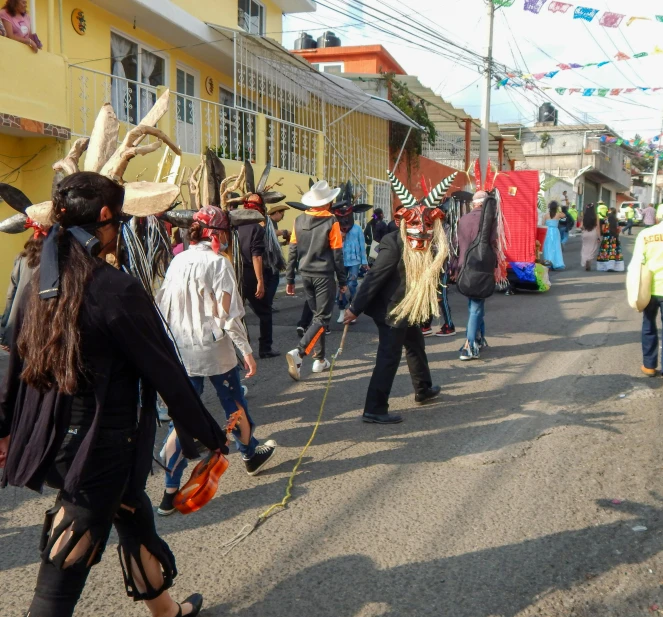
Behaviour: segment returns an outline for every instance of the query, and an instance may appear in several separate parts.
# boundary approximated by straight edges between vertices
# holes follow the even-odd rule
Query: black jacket
[[[136,279],[107,265],[103,265],[95,270],[85,290],[79,320],[83,361],[91,376],[96,406],[90,410],[91,429],[78,451],[65,480],[65,491],[74,492],[84,476],[91,471],[88,467],[89,455],[99,434],[101,421],[110,395],[116,401],[124,395],[127,412],[135,417],[139,379],[143,379],[143,387],[150,386],[161,394],[180,438],[185,456],[195,458],[199,455],[191,438],[196,438],[210,449],[220,448],[227,452],[226,435],[203,405],[195,391],[155,308],[148,295]],[[26,486],[35,490],[40,490],[68,429],[72,397],[60,393],[55,386],[43,394],[21,381],[22,362],[15,344],[10,351],[9,366],[0,390],[0,437],[11,435],[10,447],[1,485]],[[146,408],[139,417],[136,440],[136,458],[132,477],[138,489],[143,488],[150,469],[156,429],[156,409]],[[20,330],[27,297],[23,298],[17,320],[15,337]]]
[[[377,322],[385,323],[393,327],[407,327],[407,320],[396,321],[389,317],[390,312],[399,304],[404,297],[406,290],[405,266],[402,258],[403,244],[399,232],[393,232],[384,236],[380,244],[378,256],[359,288],[350,309],[356,315],[365,313],[373,318]]]

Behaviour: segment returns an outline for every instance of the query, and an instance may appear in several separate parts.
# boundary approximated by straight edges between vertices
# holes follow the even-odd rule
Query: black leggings
[[[101,432],[93,449],[91,462],[76,492],[70,494],[61,489],[54,505],[46,514],[40,546],[42,563],[39,572],[35,592],[28,617],[70,617],[82,592],[91,567],[100,561],[112,526],[116,528],[119,538],[118,550],[127,594],[136,601],[155,599],[171,586],[176,573],[175,560],[168,546],[157,534],[151,502],[145,491],[132,491],[131,471],[134,463],[135,434],[133,429],[125,430],[105,430]],[[78,434],[67,434],[46,482],[54,488],[62,488],[66,474],[85,434],[85,429],[77,428]],[[158,560],[162,568],[162,583],[155,587],[151,584],[146,574],[141,553],[141,547]],[[71,534],[67,541],[56,547],[64,534]],[[72,557],[74,549],[78,555]]]

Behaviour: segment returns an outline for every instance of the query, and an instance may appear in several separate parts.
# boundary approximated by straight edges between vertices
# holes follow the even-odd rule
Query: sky
[[[291,50],[300,32],[307,32],[316,38],[326,30],[335,32],[344,45],[383,44],[409,74],[418,76],[421,82],[453,105],[479,118],[481,107],[481,81],[478,66],[464,66],[439,54],[453,48],[440,40],[439,47],[423,40],[420,26],[412,25],[412,18],[427,24],[429,36],[439,35],[482,56],[487,39],[488,10],[484,0],[360,0],[364,11],[349,9],[357,0],[321,0],[327,7],[318,4],[316,12],[285,16],[283,24],[283,44]],[[641,52],[651,53],[657,45],[663,50],[663,22],[637,20],[626,26],[628,16],[651,17],[663,13],[663,0],[582,0],[581,6],[627,15],[618,29],[599,25],[600,13],[589,23],[573,18],[573,7],[565,14],[549,12],[548,5],[554,0],[547,0],[539,15],[523,10],[525,0],[515,0],[513,6],[496,9],[494,25],[494,59],[503,65],[531,74],[556,70],[558,63],[583,64],[614,59],[618,52],[631,56]],[[580,94],[560,95],[553,90],[533,91],[522,88],[503,88],[491,94],[491,120],[502,123],[517,122],[530,125],[535,121],[539,104],[550,100],[559,110],[560,124],[605,123],[626,139],[638,134],[649,139],[660,132],[663,103],[663,90],[602,97],[584,97]],[[663,87],[663,57],[662,53],[643,58],[617,62],[601,67],[561,71],[553,78],[536,82],[540,87],[563,88],[602,88]],[[375,28],[398,28],[401,38],[380,31]],[[330,6],[352,13],[354,18],[342,16]],[[419,31],[405,35],[406,24]]]

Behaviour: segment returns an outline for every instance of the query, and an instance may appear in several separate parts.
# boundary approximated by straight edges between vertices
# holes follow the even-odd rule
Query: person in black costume
[[[159,391],[183,440],[184,455],[193,459],[199,455],[193,437],[211,450],[227,453],[226,435],[199,400],[149,297],[139,281],[105,263],[117,244],[118,224],[125,189],[107,178],[92,172],[79,172],[64,179],[54,191],[53,208],[55,222],[44,242],[31,286],[23,296],[17,318],[7,374],[0,390],[0,467],[5,467],[1,483],[40,491],[45,484],[59,490],[54,506],[47,513],[40,545],[41,563],[29,617],[71,617],[92,566],[100,562],[112,525],[120,537],[118,550],[127,594],[135,600],[143,600],[154,617],[176,617],[199,614],[203,597],[195,593],[178,606],[167,593],[177,573],[173,553],[156,532],[152,505],[145,491],[156,431],[156,404],[149,392]]]
[[[371,247],[372,243],[375,242],[379,244],[388,232],[388,225],[384,221],[384,214],[382,208],[375,208],[371,219],[364,228],[364,234],[369,265],[372,265],[374,259],[370,257]]]
[[[395,218],[401,230],[387,234],[380,244],[378,255],[345,315],[345,324],[349,324],[363,312],[372,317],[378,329],[379,339],[376,363],[369,385],[362,420],[372,423],[397,423],[403,421],[400,415],[388,413],[390,394],[404,348],[417,403],[422,404],[438,396],[442,388],[433,385],[420,324],[438,311],[436,293],[442,265],[448,256],[448,246],[441,222],[443,215],[439,209],[415,202],[399,182],[396,187],[403,195],[402,200],[410,197],[412,205],[398,210]]]

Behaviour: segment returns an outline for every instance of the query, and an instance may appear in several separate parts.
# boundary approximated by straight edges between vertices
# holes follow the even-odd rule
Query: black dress
[[[119,551],[128,594],[136,599],[153,599],[169,587],[176,572],[174,559],[165,542],[156,533],[151,504],[144,490],[151,464],[156,428],[156,411],[153,405],[139,407],[139,380],[143,389],[160,392],[181,438],[185,457],[198,457],[193,437],[210,449],[226,449],[226,435],[199,400],[149,297],[137,280],[105,264],[95,270],[86,289],[79,318],[84,373],[79,380],[79,392],[74,396],[61,394],[56,387],[42,393],[21,381],[22,362],[16,345],[12,345],[8,370],[0,390],[0,437],[12,435],[1,485],[26,486],[39,492],[45,483],[60,490],[54,508],[48,511],[41,544],[42,564],[30,613],[33,617],[71,615],[91,566],[99,560],[113,523],[121,540]],[[141,569],[140,547],[145,546],[162,564],[163,584],[157,590],[148,585],[146,590],[138,591],[131,568],[126,567],[132,557]],[[64,561],[77,541],[88,533],[92,550],[72,566],[63,568]],[[67,528],[72,529],[75,538],[54,556],[53,545]],[[15,333],[16,338],[22,326],[26,293],[19,311]],[[53,521],[61,508],[64,512],[64,520],[57,526]]]

